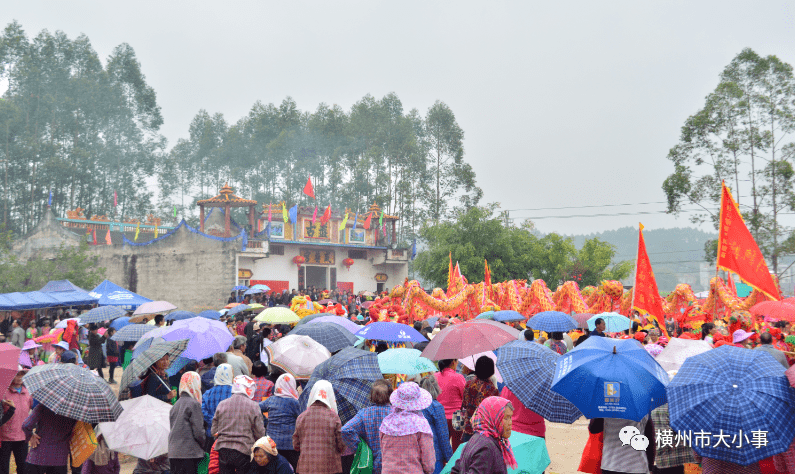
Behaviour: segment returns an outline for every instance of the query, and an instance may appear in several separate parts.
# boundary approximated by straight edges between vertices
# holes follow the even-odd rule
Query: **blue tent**
[[[45,293],[33,291],[35,292],[27,292],[23,293],[19,292],[0,294],[0,310],[6,311],[15,310],[21,310],[36,309],[63,305],[60,301],[52,297]]]
[[[118,306],[124,309],[130,310],[134,310],[144,303],[151,302],[152,300],[125,289],[107,280],[106,279],[88,294],[97,298],[99,306]]]
[[[97,303],[98,298],[90,295],[88,292],[78,287],[67,280],[49,281],[40,291],[57,300],[62,306],[70,306],[93,305]]]

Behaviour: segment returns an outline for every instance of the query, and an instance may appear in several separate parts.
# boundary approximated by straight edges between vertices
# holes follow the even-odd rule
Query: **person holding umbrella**
[[[474,435],[474,429],[471,420],[481,402],[487,398],[493,396],[498,396],[499,392],[491,379],[495,372],[495,365],[493,360],[486,356],[482,356],[475,362],[475,377],[467,382],[464,388],[461,410],[464,410],[465,423],[461,442],[467,442]]]
[[[456,451],[461,442],[462,432],[454,430],[452,424],[452,418],[454,413],[462,407],[463,394],[466,383],[465,377],[454,370],[457,365],[457,360],[453,359],[447,359],[438,361],[439,372],[434,374],[440,387],[441,392],[438,397],[438,401],[444,408],[452,450]]]
[[[627,419],[611,418],[594,418],[589,423],[589,432],[593,434],[604,433],[603,442],[601,468],[603,474],[644,474],[649,472],[655,461],[656,447],[654,443],[650,443],[645,451],[637,451],[630,446],[622,445],[620,434],[623,428],[630,426],[642,433],[650,440],[655,439],[654,423],[648,415],[639,422]]]
[[[282,374],[275,382],[273,396],[259,403],[260,410],[268,415],[267,435],[276,442],[276,446],[281,454],[295,470],[297,466],[299,457],[298,452],[293,449],[292,436],[295,431],[296,420],[301,413],[301,409],[298,400],[299,396],[295,379],[291,374]]]
[[[180,380],[179,387],[180,397],[171,409],[169,414],[170,430],[168,441],[168,454],[171,474],[196,474],[199,462],[204,458],[205,433],[201,405],[202,396],[200,376],[195,371],[184,372]]]
[[[212,421],[212,431],[216,439],[214,449],[219,453],[219,474],[244,474],[249,462],[250,447],[259,439],[265,436],[265,428],[262,415],[258,405],[252,400],[256,389],[254,381],[248,376],[243,375],[234,378],[230,397],[219,404]]]
[[[32,411],[21,426],[30,448],[26,460],[25,473],[38,474],[66,474],[70,450],[70,441],[76,420],[55,413],[41,402]]]
[[[104,379],[102,368],[104,367],[104,356],[102,350],[102,345],[105,341],[105,337],[98,334],[98,328],[96,324],[93,323],[89,324],[87,366],[92,370],[97,370],[99,377]]]
[[[471,472],[494,473],[506,473],[508,468],[517,469],[518,467],[509,439],[512,431],[512,424],[513,408],[510,402],[504,398],[492,396],[487,398],[480,404],[474,417],[476,433],[464,448],[460,458],[456,462],[450,474],[466,474]]]
[[[335,474],[343,472],[341,456],[345,449],[345,445],[341,433],[341,421],[337,413],[336,397],[331,383],[326,380],[318,380],[312,387],[309,397],[307,409],[296,419],[296,428],[292,438],[294,449],[299,452],[299,456],[297,472],[301,474]]]
[[[22,425],[28,416],[32,408],[32,398],[22,382],[23,376],[29,371],[20,365],[17,373],[3,398],[3,406],[4,412],[0,424],[0,462],[0,474],[9,474],[10,455],[13,452],[18,473],[24,473],[25,462],[28,452],[28,445],[26,441],[26,436],[22,429]]]
[[[114,377],[114,371],[119,361],[120,353],[118,345],[116,341],[111,339],[116,330],[115,328],[111,327],[107,329],[105,347],[106,345],[107,360],[109,367],[109,377],[108,384],[116,384]]]

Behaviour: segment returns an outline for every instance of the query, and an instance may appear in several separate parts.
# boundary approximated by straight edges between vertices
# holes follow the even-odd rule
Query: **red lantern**
[[[343,265],[345,265],[348,270],[349,270],[352,265],[354,264],[354,260],[350,258],[347,258],[342,261]]]
[[[304,256],[298,255],[293,258],[293,263],[294,263],[299,267],[306,262],[306,260]]]

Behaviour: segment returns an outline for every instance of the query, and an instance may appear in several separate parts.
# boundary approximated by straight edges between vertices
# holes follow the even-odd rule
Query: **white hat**
[[[69,343],[65,341],[61,341],[56,344],[53,346],[59,347],[65,350],[70,350]]]

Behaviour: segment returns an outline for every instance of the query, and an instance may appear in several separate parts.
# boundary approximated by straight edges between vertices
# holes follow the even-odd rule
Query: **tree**
[[[781,223],[781,212],[795,210],[795,192],[792,185],[793,173],[791,162],[795,148],[791,134],[795,127],[795,83],[792,67],[773,56],[762,57],[750,49],[745,49],[733,59],[721,74],[718,86],[706,99],[704,108],[687,119],[682,129],[679,143],[671,149],[668,155],[674,166],[674,172],[662,183],[668,202],[668,212],[676,215],[684,211],[686,205],[693,204],[699,207],[691,216],[691,222],[699,223],[711,220],[717,230],[719,214],[713,210],[719,209],[722,180],[734,187],[733,192],[751,232],[777,274],[779,257],[793,252],[793,229]]]
[[[416,256],[414,264],[421,277],[439,287],[446,287],[449,258],[458,263],[463,274],[471,281],[481,281],[484,274],[484,259],[488,261],[493,282],[534,277],[545,281],[549,286],[554,287],[563,282],[572,268],[582,268],[587,277],[582,284],[596,284],[605,279],[619,279],[628,276],[632,268],[631,262],[621,262],[608,269],[616,250],[610,245],[597,239],[589,239],[578,252],[571,239],[553,233],[538,239],[532,232],[532,223],[526,222],[520,226],[506,225],[497,215],[498,205],[491,204],[484,207],[475,206],[458,214],[457,219],[423,227],[419,234],[429,248]]]

